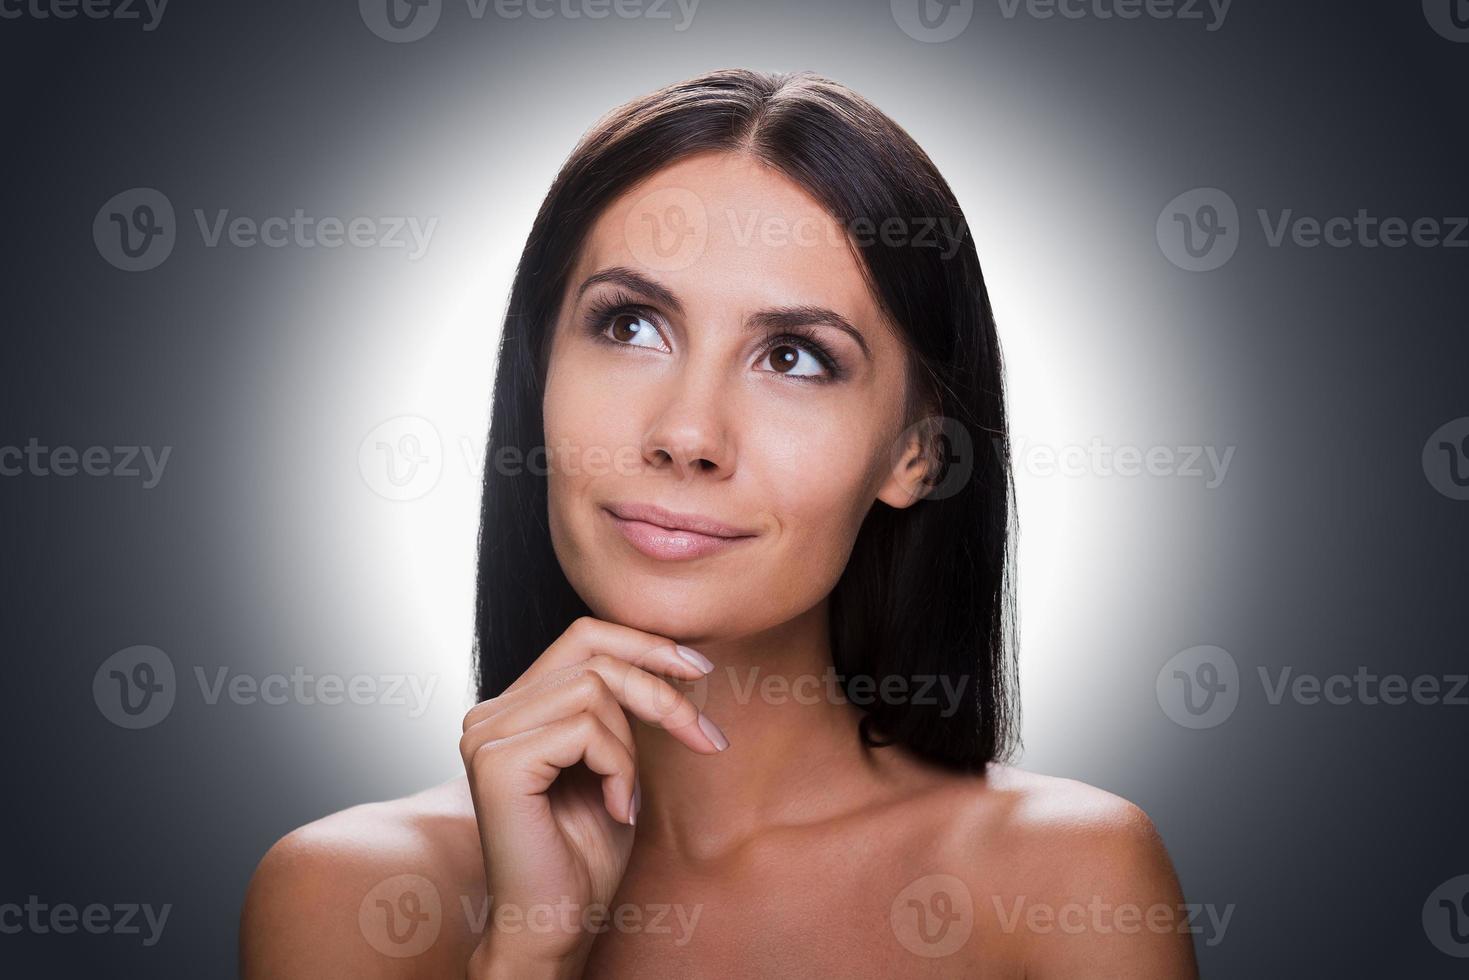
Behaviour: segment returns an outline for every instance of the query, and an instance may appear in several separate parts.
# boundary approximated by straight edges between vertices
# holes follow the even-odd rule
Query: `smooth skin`
[[[403,799],[352,807],[287,834],[264,857],[247,892],[240,933],[243,977],[718,977],[779,975],[1190,978],[1198,975],[1180,887],[1160,837],[1140,808],[1101,789],[996,764],[983,777],[950,773],[896,746],[868,750],[855,736],[861,709],[829,693],[828,599],[871,506],[920,506],[928,462],[903,427],[904,353],[896,330],[884,319],[836,222],[796,184],[747,154],[709,152],[670,165],[615,200],[594,223],[569,282],[553,340],[545,403],[551,538],[563,569],[594,615],[574,622],[504,694],[469,709],[459,747],[466,776]],[[660,561],[632,548],[603,508],[628,501],[705,514],[752,533],[730,548],[689,561]],[[860,341],[817,315],[806,326],[822,350],[768,333],[762,313],[830,309],[860,334]],[[620,292],[638,311],[589,321],[588,312]],[[405,874],[421,894],[406,906],[397,892]],[[413,915],[427,932],[400,944]]]

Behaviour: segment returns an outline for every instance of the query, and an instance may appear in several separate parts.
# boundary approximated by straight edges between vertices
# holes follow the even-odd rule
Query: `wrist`
[[[579,980],[583,956],[553,957],[537,956],[529,951],[516,949],[501,942],[490,943],[487,936],[471,955],[466,975],[467,980]]]

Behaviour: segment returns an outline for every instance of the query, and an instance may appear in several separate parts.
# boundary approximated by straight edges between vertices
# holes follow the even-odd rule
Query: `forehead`
[[[686,158],[659,171],[616,198],[599,217],[585,241],[571,287],[596,270],[619,264],[640,271],[669,287],[691,309],[707,303],[747,310],[786,305],[821,305],[841,312],[878,342],[880,315],[842,226],[813,197],[780,172],[745,154],[709,153]]]

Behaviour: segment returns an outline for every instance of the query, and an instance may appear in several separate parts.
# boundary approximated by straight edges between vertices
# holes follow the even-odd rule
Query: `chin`
[[[588,603],[595,617],[635,629],[672,639],[693,646],[698,640],[724,639],[728,637],[730,628],[738,625],[722,621],[718,613],[708,614],[699,603],[651,600],[644,594],[628,596],[608,603]]]

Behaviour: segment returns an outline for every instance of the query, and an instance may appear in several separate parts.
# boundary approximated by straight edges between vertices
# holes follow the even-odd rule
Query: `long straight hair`
[[[475,644],[480,699],[501,694],[577,617],[591,613],[563,574],[550,540],[545,470],[504,472],[493,461],[509,448],[525,460],[544,444],[542,405],[550,339],[570,272],[591,226],[614,197],[660,169],[688,155],[716,150],[752,154],[809,192],[846,229],[871,291],[907,347],[907,422],[942,419],[942,431],[930,424],[932,458],[949,469],[929,477],[942,490],[902,510],[874,502],[829,602],[834,668],[850,701],[865,710],[857,734],[867,746],[901,744],[925,758],[968,772],[1007,756],[1018,741],[1014,675],[1013,547],[1015,519],[1000,354],[992,311],[972,236],[952,192],[928,157],[902,128],[846,86],[808,72],[776,74],[732,69],[711,72],[655,91],[607,113],[578,143],[541,203],[515,275],[500,346],[484,479],[479,539]]]

